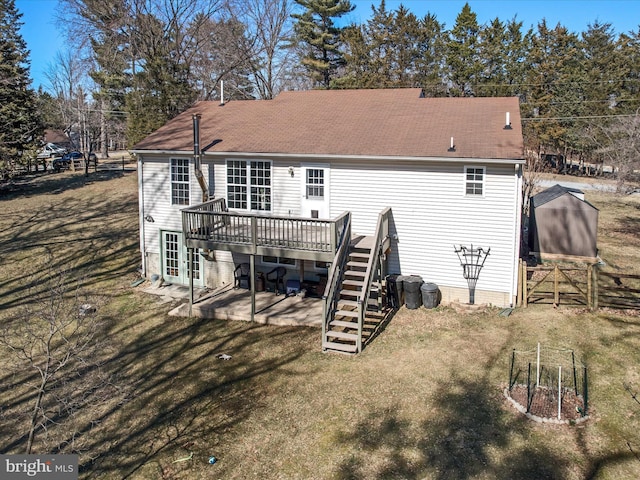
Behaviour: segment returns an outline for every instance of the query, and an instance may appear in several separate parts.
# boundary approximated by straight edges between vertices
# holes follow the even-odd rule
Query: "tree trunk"
[[[34,439],[38,416],[39,411],[41,410],[42,399],[44,395],[45,389],[48,379],[48,374],[49,366],[48,363],[43,374],[40,388],[37,395],[32,416],[26,451],[26,455],[31,454],[32,447]]]
[[[108,125],[107,118],[105,113],[107,106],[106,101],[103,97],[101,100],[101,116],[100,114],[101,128],[100,139],[101,147],[100,145],[101,158],[105,159],[108,158],[108,137],[107,133]]]

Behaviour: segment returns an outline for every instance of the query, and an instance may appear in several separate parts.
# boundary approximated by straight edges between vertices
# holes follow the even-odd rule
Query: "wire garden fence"
[[[573,350],[543,347],[539,343],[535,350],[525,351],[513,350],[511,355],[508,390],[504,393],[512,402],[516,408],[537,421],[557,423],[573,423],[588,419],[588,376],[587,367],[577,359]]]

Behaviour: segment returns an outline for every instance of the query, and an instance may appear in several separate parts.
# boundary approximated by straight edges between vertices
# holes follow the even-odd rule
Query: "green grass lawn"
[[[88,177],[72,172],[32,178],[28,184],[0,197],[3,214],[0,218],[0,314],[6,324],[39,294],[37,280],[45,275],[43,264],[86,278],[86,288],[99,300],[103,339],[109,341],[95,355],[109,381],[102,394],[54,424],[36,434],[34,452],[80,453],[81,478],[200,479],[282,478],[287,479],[496,479],[636,479],[640,477],[640,402],[631,394],[640,391],[640,320],[638,312],[543,306],[515,310],[510,317],[499,317],[496,309],[473,315],[459,315],[449,308],[410,310],[402,308],[363,353],[354,357],[320,353],[320,330],[169,317],[170,305],[130,287],[139,266],[136,173],[99,172]],[[539,341],[545,346],[573,349],[589,368],[591,419],[577,426],[546,425],[531,421],[511,408],[501,392],[508,382],[510,351],[533,349]],[[639,201],[600,194],[586,196],[600,211],[600,248],[607,263],[639,273],[636,264],[640,239]],[[7,368],[0,375],[0,453],[22,453],[34,393],[24,386],[32,373]],[[0,364],[11,365],[9,353],[0,349]],[[220,352],[233,356],[229,361],[216,358]]]

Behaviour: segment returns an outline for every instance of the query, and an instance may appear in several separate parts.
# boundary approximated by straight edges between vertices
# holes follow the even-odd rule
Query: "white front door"
[[[188,249],[183,246],[182,240],[183,236],[181,232],[162,231],[162,276],[165,282],[183,285],[189,284],[188,256]],[[193,257],[194,286],[200,287],[204,286],[202,264],[203,264],[199,249],[193,249]]]
[[[329,189],[330,185],[329,178],[330,170],[328,165],[324,164],[301,164],[302,185],[301,216],[315,218],[328,219],[330,215],[330,194]]]

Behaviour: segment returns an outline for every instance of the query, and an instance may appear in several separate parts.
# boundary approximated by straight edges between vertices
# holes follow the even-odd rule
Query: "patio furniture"
[[[234,284],[234,288],[245,288],[250,289],[250,265],[247,263],[241,263],[235,268],[234,273],[235,282]],[[245,287],[242,286],[243,282],[245,282]]]
[[[283,292],[285,288],[284,277],[286,274],[286,268],[281,266],[275,268],[269,272],[268,272],[266,276],[267,284],[274,284],[275,295],[279,295],[280,291],[279,287],[281,287]]]
[[[292,279],[288,279],[286,283],[286,294],[287,296],[292,295],[296,295],[300,292],[301,288],[301,284],[299,280]]]

